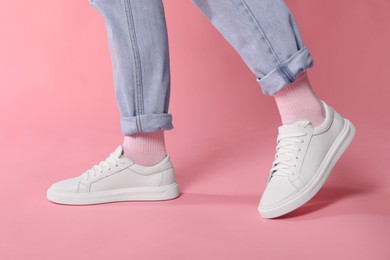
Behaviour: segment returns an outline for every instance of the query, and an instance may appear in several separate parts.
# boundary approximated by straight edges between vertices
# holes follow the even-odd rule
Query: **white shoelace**
[[[270,169],[271,176],[285,176],[294,175],[294,169],[297,165],[296,164],[299,158],[298,155],[301,150],[301,145],[304,141],[303,139],[307,134],[302,132],[302,133],[289,134],[288,136],[278,136],[277,143],[276,153],[272,168]]]
[[[126,163],[124,162],[119,158],[112,153],[111,153],[109,157],[108,157],[103,161],[102,161],[98,164],[95,165],[84,173],[83,175],[86,176],[87,181],[92,173],[92,177],[96,177],[96,175],[100,173],[100,174],[103,173],[108,170],[111,170],[112,167],[118,167],[120,163],[121,164],[122,164]]]

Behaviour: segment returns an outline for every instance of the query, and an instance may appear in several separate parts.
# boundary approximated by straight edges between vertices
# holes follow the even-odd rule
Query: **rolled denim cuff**
[[[262,90],[265,95],[274,95],[279,91],[285,86],[291,83],[303,72],[308,68],[313,67],[313,60],[307,48],[303,47],[302,49],[297,52],[284,62],[280,64],[274,69],[262,78],[258,78],[257,80],[261,86]]]
[[[174,128],[172,124],[172,115],[164,113],[162,114],[145,114],[137,116],[131,117],[121,117],[120,121],[121,125],[121,130],[123,135],[131,135],[135,133],[144,132],[152,132],[160,130],[169,130]]]

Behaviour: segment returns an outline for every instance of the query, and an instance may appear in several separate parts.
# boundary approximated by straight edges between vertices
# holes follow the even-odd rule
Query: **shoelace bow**
[[[303,138],[308,134],[304,133],[298,133],[294,134],[290,134],[287,136],[279,136],[277,140],[277,145],[275,158],[273,164],[273,166],[270,171],[272,176],[285,176],[294,175],[294,168],[296,167],[296,163],[298,159],[298,154],[301,150],[301,145],[304,141]]]
[[[118,164],[123,164],[125,163],[112,153],[111,153],[109,157],[102,161],[98,164],[95,165],[84,173],[84,176],[88,179],[92,173],[92,177],[96,177],[97,174],[102,173],[107,170],[111,170],[112,167],[117,167],[120,165]]]

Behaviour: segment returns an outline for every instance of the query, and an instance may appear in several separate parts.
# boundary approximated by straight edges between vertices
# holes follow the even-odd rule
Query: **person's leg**
[[[102,14],[105,20],[112,62],[116,97],[121,116],[121,129],[124,136],[124,142],[104,160],[90,168],[78,177],[66,179],[53,184],[47,191],[47,198],[51,201],[62,204],[91,204],[118,201],[149,200],[165,200],[175,198],[179,196],[178,186],[175,181],[174,168],[165,150],[164,131],[172,129],[172,116],[168,112],[170,92],[170,79],[168,45],[167,34],[162,0],[90,0],[91,4]]]
[[[170,93],[170,76],[168,40],[163,4],[161,0],[150,0],[146,1],[130,0],[115,1],[103,0],[90,0],[91,4],[103,15],[105,21],[112,63],[116,96],[121,116],[121,129],[124,136],[123,146],[125,155],[137,163],[144,165],[153,165],[161,161],[166,155],[164,136],[164,130],[169,130],[173,128],[172,121],[172,115],[168,113]]]
[[[262,88],[264,95],[274,95],[284,124],[292,123],[301,119],[307,119],[317,124],[323,121],[322,110],[320,102],[312,90],[305,70],[313,65],[312,58],[308,50],[304,45],[294,18],[285,4],[283,0],[192,0],[195,4],[235,49],[241,56],[256,77]]]
[[[282,118],[283,124],[278,130],[279,134],[277,140],[276,155],[269,174],[266,188],[260,201],[258,210],[264,218],[273,218],[286,214],[301,206],[313,197],[320,189],[337,161],[354,138],[355,129],[350,121],[342,117],[332,108],[318,99],[311,88],[306,71],[314,64],[308,50],[303,44],[296,22],[283,0],[192,0],[236,50],[256,76],[264,93],[275,97]]]

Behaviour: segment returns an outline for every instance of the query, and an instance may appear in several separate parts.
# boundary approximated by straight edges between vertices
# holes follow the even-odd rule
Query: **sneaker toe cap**
[[[74,177],[76,178],[71,178],[60,181],[53,184],[49,189],[50,190],[60,192],[74,193],[78,192],[80,180],[80,177]]]
[[[287,177],[279,176],[274,176],[267,185],[267,186],[261,198],[260,204],[259,206],[260,208],[265,207],[271,207],[277,204],[281,203],[293,195],[297,193],[297,191],[293,185],[290,182]]]

